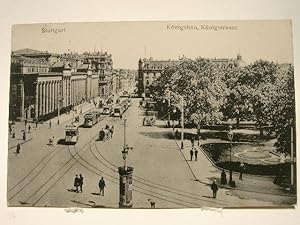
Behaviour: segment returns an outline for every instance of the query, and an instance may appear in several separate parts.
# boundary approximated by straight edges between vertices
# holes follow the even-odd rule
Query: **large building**
[[[110,96],[114,94],[113,81],[113,76],[112,78],[113,72],[113,66],[112,55],[107,53],[106,51],[105,53],[99,52],[94,52],[92,53],[85,53],[84,56],[85,60],[93,65],[98,73],[99,73],[99,86],[98,84],[99,90],[99,96],[104,98],[108,98]]]
[[[93,61],[91,62],[91,58],[83,55],[73,54],[51,54],[47,52],[43,52],[29,49],[24,49],[12,53],[11,60],[10,95],[10,120],[45,120],[55,116],[58,112],[62,113],[83,102],[95,98],[103,93],[99,93],[101,84],[100,80],[101,74],[106,74],[106,67],[96,66]],[[109,63],[112,67],[112,62]]]
[[[138,66],[138,92],[139,96],[149,95],[149,87],[153,82],[154,81],[160,77],[163,70],[164,69],[168,66],[177,65],[181,63],[188,58],[183,57],[178,60],[154,60],[153,58],[145,59],[147,58],[141,59],[139,59]],[[226,58],[222,59],[211,59],[211,61],[220,65],[221,66],[244,66],[245,62],[243,61],[242,56],[238,54],[236,59],[230,59]]]

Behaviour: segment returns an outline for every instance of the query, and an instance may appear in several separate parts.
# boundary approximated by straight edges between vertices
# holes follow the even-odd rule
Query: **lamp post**
[[[290,186],[291,191],[294,191],[295,186],[294,185],[294,166],[296,161],[294,155],[294,140],[292,139],[294,139],[293,135],[294,137],[293,124],[293,120],[291,120],[291,125],[290,129],[291,135],[291,144],[290,142],[291,146],[291,184],[290,182],[291,188]]]
[[[179,96],[181,97],[181,150],[185,149],[184,148],[184,142],[183,144],[184,136],[184,101],[183,96]],[[173,109],[173,113],[176,113],[176,109]],[[173,128],[174,126],[174,121],[173,123]]]
[[[232,127],[230,124],[229,128],[229,132],[227,134],[228,138],[230,142],[230,176],[228,184],[231,185],[232,183],[232,144],[233,136]]]

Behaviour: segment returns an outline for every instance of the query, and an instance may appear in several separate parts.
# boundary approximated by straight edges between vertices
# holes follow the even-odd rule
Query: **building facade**
[[[74,55],[52,55],[46,52],[45,53],[27,49],[12,53],[11,62],[10,91],[10,104],[9,102],[10,111],[9,120],[45,120],[71,109],[75,106],[99,96],[99,73],[92,64],[88,62],[81,57],[74,57]]]

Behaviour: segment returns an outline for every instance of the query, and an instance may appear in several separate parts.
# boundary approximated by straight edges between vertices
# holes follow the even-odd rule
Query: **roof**
[[[71,67],[69,63],[58,61],[59,62],[55,62],[51,67],[52,68],[63,68],[67,69]]]
[[[19,63],[30,64],[34,64],[42,66],[47,66],[47,61],[45,59],[41,58],[33,58],[27,57],[20,55],[12,55],[11,58],[11,62],[14,63]]]
[[[20,55],[39,55],[44,54],[42,55],[46,54],[48,55],[49,54],[50,56],[50,53],[41,51],[28,48],[24,48],[24,49],[17,50],[13,52],[13,54]]]

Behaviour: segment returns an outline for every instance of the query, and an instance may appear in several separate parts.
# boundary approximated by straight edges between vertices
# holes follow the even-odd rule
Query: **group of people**
[[[74,181],[75,192],[78,193],[80,192],[81,194],[83,191],[83,181],[84,179],[82,175],[80,173],[79,176],[76,174]],[[100,179],[98,184],[99,190],[99,195],[105,196],[104,195],[104,190],[106,186],[105,181],[103,177],[100,178],[102,179]]]
[[[195,161],[197,161],[198,153],[198,152],[197,148],[192,147],[192,149],[190,151],[190,160],[191,162],[193,160],[193,156],[195,156]]]

